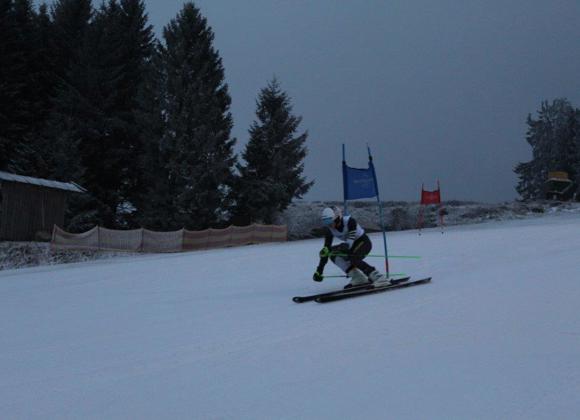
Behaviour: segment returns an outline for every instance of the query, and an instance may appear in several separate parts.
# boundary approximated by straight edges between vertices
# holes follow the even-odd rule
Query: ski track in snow
[[[291,297],[340,289],[347,279],[328,279],[321,283],[310,281],[321,245],[321,239],[180,254],[154,255],[0,272],[0,417],[13,419],[46,418],[99,418],[270,419],[274,418],[351,419],[499,418],[520,419],[576,418],[580,408],[580,215],[567,214],[524,220],[452,227],[442,234],[436,229],[424,231],[421,236],[409,231],[388,233],[389,250],[392,255],[421,255],[420,261],[392,259],[390,271],[434,279],[429,284],[327,304],[293,303]],[[373,233],[374,253],[382,252],[382,236]],[[340,274],[330,263],[324,273]],[[381,258],[369,260],[382,269]]]

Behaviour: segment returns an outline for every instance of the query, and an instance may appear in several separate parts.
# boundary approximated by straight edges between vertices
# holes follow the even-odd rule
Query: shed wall
[[[32,185],[4,181],[1,186],[2,192],[2,211],[0,215],[0,240],[25,241],[35,240],[37,232],[45,232],[50,235],[54,224],[63,227],[67,192],[64,191]]]

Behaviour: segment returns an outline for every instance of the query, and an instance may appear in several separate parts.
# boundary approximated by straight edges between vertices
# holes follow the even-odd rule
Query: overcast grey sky
[[[239,153],[248,140],[247,130],[255,117],[255,102],[258,92],[275,75],[292,99],[295,113],[303,117],[301,128],[309,132],[305,175],[317,182],[305,198],[309,200],[342,200],[341,144],[346,143],[349,166],[366,167],[366,142],[372,148],[382,200],[418,200],[422,182],[430,190],[440,178],[444,200],[455,199],[493,202],[516,199],[514,165],[531,158],[531,151],[525,140],[527,114],[536,112],[542,100],[565,97],[580,108],[580,0],[366,0],[356,1],[316,0],[199,0],[195,2],[215,32],[215,45],[222,57],[232,98],[232,110]],[[184,2],[175,0],[146,0],[150,20],[159,35],[164,25],[177,14]]]

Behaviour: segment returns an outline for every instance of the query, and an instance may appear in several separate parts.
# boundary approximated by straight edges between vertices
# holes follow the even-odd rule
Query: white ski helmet
[[[327,226],[331,225],[334,221],[336,219],[340,216],[340,214],[331,208],[327,207],[323,209],[321,216],[322,223]]]

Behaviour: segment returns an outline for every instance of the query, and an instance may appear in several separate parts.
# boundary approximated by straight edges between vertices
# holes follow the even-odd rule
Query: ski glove
[[[331,252],[329,248],[325,246],[326,247],[323,247],[319,253],[320,258],[326,258],[330,256]]]
[[[323,281],[323,274],[318,271],[316,271],[313,276],[313,280],[319,282]]]

